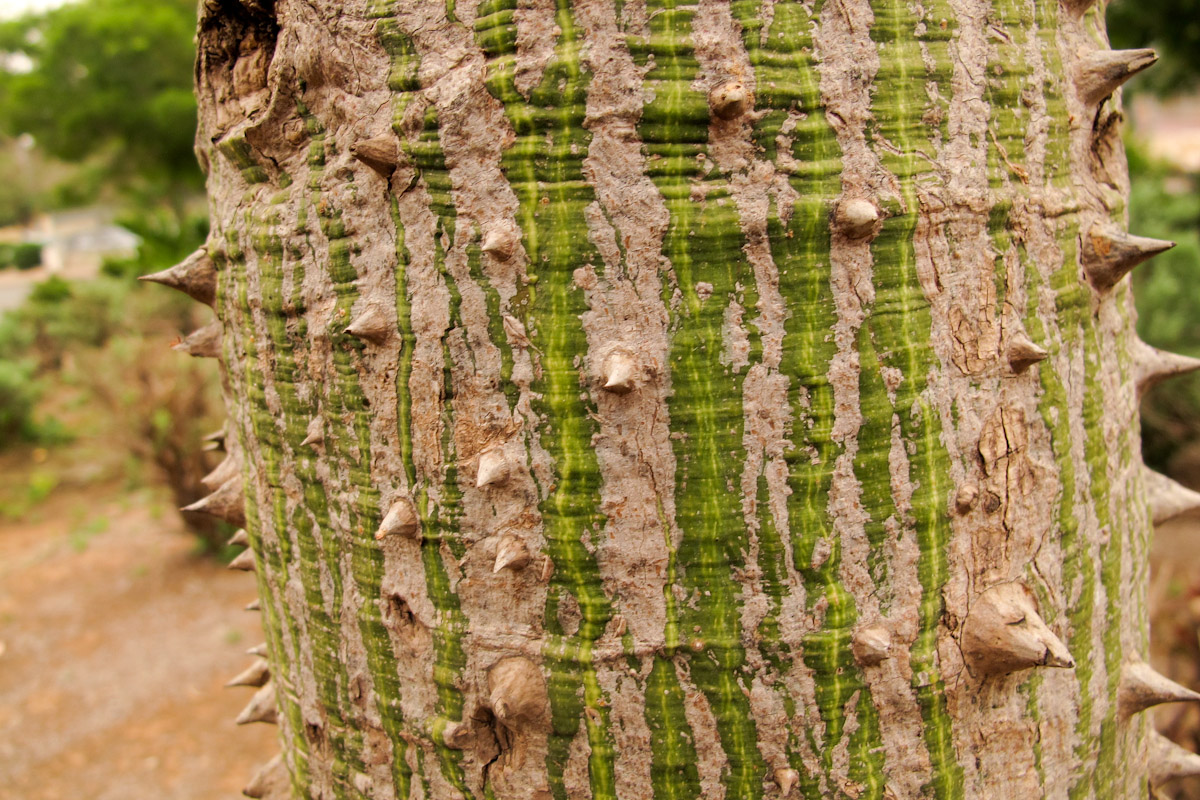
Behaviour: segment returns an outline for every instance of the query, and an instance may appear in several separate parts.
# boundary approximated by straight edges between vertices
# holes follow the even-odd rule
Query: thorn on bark
[[[1150,734],[1147,763],[1149,768],[1149,779],[1151,787],[1158,787],[1171,780],[1178,778],[1200,776],[1200,756],[1180,746],[1156,731],[1151,730]]]
[[[463,750],[469,747],[473,738],[471,725],[457,721],[449,721],[442,727],[441,740],[446,747],[457,750]]]
[[[370,305],[344,329],[344,333],[375,344],[381,344],[387,341],[395,330],[394,324],[378,306]]]
[[[1127,274],[1137,266],[1151,258],[1174,247],[1174,242],[1134,236],[1109,225],[1095,223],[1083,237],[1082,255],[1084,271],[1096,291],[1105,292],[1111,289]]]
[[[1200,493],[1194,491],[1164,475],[1146,467],[1143,474],[1147,497],[1151,512],[1153,524],[1160,524],[1181,515],[1200,509]]]
[[[275,693],[272,683],[268,680],[256,693],[248,705],[244,708],[235,721],[237,725],[244,725],[259,722],[267,724],[276,724],[278,715],[275,703]]]
[[[501,484],[507,480],[511,472],[511,467],[508,458],[501,447],[495,447],[484,452],[479,458],[476,483],[476,488],[483,488],[487,486]]]
[[[1135,376],[1135,382],[1140,395],[1154,386],[1169,378],[1200,370],[1200,359],[1155,348],[1136,338],[1131,348],[1131,353]]]
[[[1118,706],[1121,715],[1126,718],[1156,705],[1175,702],[1200,702],[1200,694],[1177,683],[1156,671],[1146,662],[1139,660],[1126,662],[1122,668],[1118,696]]]
[[[852,651],[857,662],[862,666],[874,666],[880,664],[890,656],[892,645],[892,633],[888,628],[882,625],[873,625],[860,628],[853,634],[852,643]]]
[[[241,527],[245,525],[244,500],[241,475],[238,475],[222,484],[215,492],[181,509],[186,512],[195,512],[208,514],[236,526]]]
[[[253,552],[250,548],[243,551],[228,564],[227,568],[231,570],[255,572],[256,568]]]
[[[386,179],[390,178],[400,161],[400,152],[398,143],[395,136],[389,133],[380,136],[362,140],[352,143],[349,148],[350,154],[355,158],[369,167]]]
[[[239,475],[240,471],[239,460],[229,453],[211,472],[200,479],[201,484],[211,492],[215,491],[227,481]]]
[[[481,244],[481,251],[502,262],[509,260],[516,250],[516,244],[515,237],[512,232],[500,227],[496,227],[489,230],[485,235]]]
[[[866,237],[874,231],[881,217],[878,207],[872,201],[862,198],[852,198],[839,202],[835,214],[835,223],[839,230],[847,237],[853,239],[861,239]]]
[[[264,642],[246,651],[247,655],[263,657],[266,657],[267,653],[267,644]]]
[[[774,778],[775,782],[779,788],[779,796],[784,797],[789,796],[792,790],[797,784],[799,780],[799,774],[796,770],[789,768],[779,768],[774,771]]]
[[[603,369],[604,389],[615,394],[627,394],[635,388],[636,382],[636,363],[631,354],[622,350],[618,350],[611,353],[605,360]]]
[[[261,601],[257,598],[244,606],[244,610],[248,612],[254,612],[261,611]]]
[[[239,529],[227,540],[226,545],[229,546],[240,546],[247,547],[250,543],[247,532],[243,529]]]
[[[1041,618],[1033,592],[1019,582],[995,584],[976,597],[963,624],[961,648],[973,675],[981,676],[999,675],[1039,666],[1074,669],[1074,662],[1066,647]]]
[[[224,449],[226,438],[226,431],[222,429],[208,434],[202,437],[203,447],[203,451],[207,451],[220,450]]]
[[[1020,374],[1025,372],[1032,366],[1048,357],[1048,352],[1036,344],[1023,332],[1018,332],[1011,339],[1006,354],[1006,358],[1013,373]]]
[[[275,795],[277,791],[285,789],[288,783],[287,771],[281,755],[276,755],[261,768],[252,778],[242,792],[244,796],[258,800]]]
[[[733,119],[745,113],[749,106],[749,94],[745,86],[741,81],[731,80],[723,83],[714,88],[709,95],[709,103],[714,115],[725,120]]]
[[[211,307],[216,304],[217,274],[216,266],[205,247],[200,247],[183,261],[167,270],[140,277],[139,280],[158,283],[181,291],[194,299]]]
[[[213,322],[193,332],[183,339],[172,346],[173,350],[198,358],[221,358],[222,328],[220,322]]]
[[[544,715],[548,707],[548,699],[545,681],[540,669],[527,658],[517,656],[502,659],[488,672],[488,682],[491,709],[497,718],[512,729],[522,723],[534,722]]]
[[[531,559],[529,552],[523,540],[514,535],[507,534],[501,537],[497,547],[493,570],[493,574],[497,573],[506,568],[515,571],[523,568],[528,565]]]
[[[968,513],[975,507],[979,494],[979,488],[973,483],[965,483],[957,490],[954,501],[955,507],[959,514],[964,515]]]
[[[308,446],[324,442],[324,436],[323,423],[321,417],[314,417],[309,423],[306,430],[306,437],[301,441],[300,446]]]
[[[259,658],[246,669],[224,685],[228,688],[245,686],[254,687],[261,687],[266,684],[270,677],[270,669],[269,664],[265,659]]]
[[[380,540],[390,535],[399,535],[409,538],[420,538],[420,525],[415,506],[408,497],[399,497],[394,501],[385,515],[375,535],[376,540]]]
[[[1079,97],[1088,107],[1097,107],[1133,76],[1153,65],[1158,57],[1153,49],[1132,49],[1130,50],[1098,50],[1090,53],[1082,58],[1076,68],[1075,77],[1075,85]]]

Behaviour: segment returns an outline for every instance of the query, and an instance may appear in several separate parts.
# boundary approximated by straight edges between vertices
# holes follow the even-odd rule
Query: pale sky
[[[62,4],[68,0],[0,0],[0,19],[9,19],[19,16],[27,11],[42,11]]]

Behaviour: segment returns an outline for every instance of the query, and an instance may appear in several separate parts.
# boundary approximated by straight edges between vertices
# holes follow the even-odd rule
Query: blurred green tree
[[[194,50],[195,3],[191,0],[88,0],[0,24],[0,133],[12,136],[31,134],[41,149],[60,159],[77,162],[96,157],[104,166],[107,178],[149,196],[174,197],[200,190],[203,180],[192,149],[197,109],[191,87]]]
[[[1161,94],[1175,93],[1195,88],[1200,71],[1200,0],[1115,0],[1108,8],[1107,14],[1109,35],[1114,48],[1155,47],[1160,54],[1160,63],[1152,70],[1139,77],[1139,83]]]

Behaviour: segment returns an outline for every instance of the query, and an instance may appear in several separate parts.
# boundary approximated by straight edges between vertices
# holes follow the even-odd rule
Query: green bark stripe
[[[740,624],[742,587],[732,571],[744,569],[749,540],[736,487],[740,484],[743,447],[744,412],[740,401],[742,377],[722,362],[722,326],[727,303],[747,300],[739,286],[754,286],[754,275],[741,249],[744,238],[726,180],[717,170],[705,175],[698,157],[706,149],[709,114],[706,96],[692,87],[699,70],[690,39],[693,9],[673,0],[648,3],[650,29],[647,41],[630,43],[636,57],[654,62],[645,79],[656,100],[644,108],[639,130],[650,159],[647,171],[664,199],[670,218],[663,249],[675,272],[682,301],[671,322],[673,333],[669,357],[672,374],[671,427],[676,463],[676,523],[682,534],[676,555],[679,580],[686,599],[678,608],[680,631],[691,652],[687,663],[692,680],[709,701],[729,769],[722,777],[729,798],[760,798],[767,769],[759,753],[753,715],[739,681],[746,664]],[[699,208],[689,196],[696,183],[707,183],[708,201]],[[713,284],[712,298],[702,303],[694,287],[699,280]]]
[[[476,41],[489,58],[488,88],[503,103],[517,140],[503,155],[502,168],[520,203],[519,218],[531,272],[539,279],[526,307],[515,310],[525,321],[536,350],[541,353],[542,379],[534,381],[535,411],[556,422],[542,431],[541,442],[553,459],[558,479],[553,486],[541,487],[545,497],[540,506],[546,540],[545,549],[555,565],[543,623],[550,629],[557,629],[555,589],[568,591],[580,607],[582,619],[576,635],[549,637],[543,648],[544,665],[548,669],[552,724],[546,767],[555,800],[566,800],[563,770],[584,709],[590,748],[589,777],[594,800],[615,799],[614,755],[607,706],[592,660],[592,643],[602,634],[613,613],[595,557],[581,539],[598,544],[604,522],[600,507],[600,467],[590,443],[596,428],[589,415],[596,413],[592,403],[580,399],[583,388],[574,358],[588,349],[579,317],[588,310],[581,291],[572,284],[575,269],[603,263],[589,241],[577,233],[585,208],[596,199],[581,169],[591,138],[583,125],[588,79],[581,69],[578,34],[567,0],[556,3],[556,22],[560,32],[553,57],[527,102],[515,88],[516,29],[512,21],[516,0],[490,0],[479,5],[476,22]]]

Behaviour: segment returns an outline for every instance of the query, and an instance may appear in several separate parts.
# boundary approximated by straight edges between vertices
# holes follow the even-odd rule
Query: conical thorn
[[[1134,236],[1108,224],[1095,223],[1083,237],[1082,256],[1083,267],[1089,281],[1097,291],[1104,292],[1114,287],[1120,280],[1137,266],[1153,257],[1174,247],[1174,242]]]
[[[212,471],[200,479],[201,484],[211,492],[215,491],[226,482],[240,474],[240,460],[229,453]]]
[[[1118,697],[1118,707],[1122,716],[1127,717],[1157,705],[1175,702],[1200,702],[1200,694],[1177,683],[1159,673],[1143,660],[1129,661],[1122,666]]]
[[[793,789],[797,784],[799,780],[799,774],[795,769],[789,768],[779,768],[775,770],[773,775],[775,782],[779,788],[779,797],[788,797]]]
[[[1091,107],[1097,107],[1133,76],[1153,65],[1158,60],[1155,51],[1151,49],[1132,49],[1130,50],[1099,50],[1091,52],[1080,60],[1075,70],[1075,84],[1078,95],[1085,104]]]
[[[172,346],[173,350],[198,358],[221,358],[222,327],[220,322],[213,322],[193,332],[183,339]]]
[[[420,523],[415,506],[408,497],[398,497],[389,508],[375,534],[375,539],[380,540],[390,535],[399,535],[407,538],[420,539]]]
[[[158,283],[181,291],[194,299],[211,307],[215,305],[217,286],[217,273],[216,266],[205,247],[200,247],[183,261],[167,270],[140,277],[139,280]]]
[[[309,423],[306,430],[306,437],[301,441],[300,446],[308,446],[324,442],[324,432],[322,419],[319,417],[314,417]]]
[[[1195,358],[1158,349],[1136,338],[1131,347],[1131,354],[1136,384],[1139,394],[1143,394],[1151,388],[1169,378],[1200,370],[1200,359]]]
[[[733,119],[745,113],[749,107],[749,93],[742,81],[730,80],[715,87],[709,94],[709,103],[714,115],[722,119],[728,120]]]
[[[242,791],[244,796],[258,800],[269,798],[286,796],[289,788],[289,783],[287,771],[281,755],[276,755],[257,772]]]
[[[507,534],[500,538],[496,551],[496,555],[493,568],[493,574],[497,573],[506,568],[515,571],[523,568],[528,565],[531,559],[530,554],[523,540],[515,535]]]
[[[269,664],[265,659],[259,658],[246,669],[224,685],[229,688],[246,686],[255,687],[261,687],[266,684],[270,677],[270,669]]]
[[[368,166],[386,179],[392,175],[400,161],[400,153],[398,141],[393,134],[385,134],[377,137],[360,140],[351,144],[349,148],[350,154],[355,158]]]
[[[1147,765],[1149,769],[1149,779],[1151,787],[1158,787],[1171,780],[1178,778],[1200,776],[1200,756],[1180,746],[1156,731],[1151,730],[1149,736]]]
[[[604,389],[615,394],[627,394],[635,388],[637,367],[634,358],[628,352],[621,350],[616,350],[609,355],[604,362],[603,383]]]
[[[482,488],[487,486],[501,484],[507,480],[511,471],[510,463],[503,449],[499,447],[495,447],[484,452],[479,458],[476,483],[476,488]]]
[[[220,450],[224,449],[227,436],[225,429],[221,429],[210,433],[202,437],[203,447],[203,451]]]
[[[265,642],[248,649],[245,654],[249,655],[263,657],[267,657],[267,646]]]
[[[249,603],[244,606],[244,610],[248,612],[256,612],[261,611],[261,603],[260,599],[256,598]]]
[[[1034,593],[1020,582],[995,584],[975,598],[962,627],[961,648],[972,674],[979,676],[998,675],[1039,666],[1065,668],[1074,668],[1074,662],[1064,644],[1049,628],[1040,616]]]
[[[225,521],[233,525],[240,527],[245,525],[244,500],[241,475],[227,481],[213,493],[181,509],[186,512],[205,513]]]
[[[511,230],[501,227],[491,228],[484,236],[481,245],[481,251],[502,262],[509,260],[516,250],[516,238]]]
[[[1036,344],[1023,332],[1018,332],[1011,337],[1006,353],[1006,358],[1013,373],[1022,374],[1032,366],[1048,357],[1048,352]]]
[[[880,664],[890,656],[892,647],[892,633],[886,626],[880,625],[864,626],[853,633],[851,649],[857,662],[862,666],[874,666]]]
[[[270,724],[276,724],[278,715],[275,700],[275,692],[272,684],[269,680],[256,693],[248,705],[244,708],[235,721],[237,725],[244,725],[259,722]]]
[[[511,728],[520,723],[537,720],[545,714],[549,705],[545,680],[539,668],[529,659],[519,656],[504,658],[489,670],[488,677],[489,697],[492,710],[495,716]]]
[[[395,327],[392,321],[378,306],[370,305],[344,329],[345,333],[365,341],[377,344],[383,344],[395,331]]]
[[[247,533],[245,529],[239,529],[227,540],[226,545],[229,546],[241,546],[245,547],[250,545],[250,541]]]
[[[227,568],[231,570],[255,572],[256,568],[253,551],[249,549],[244,550],[227,565]]]
[[[1200,492],[1196,492],[1166,476],[1147,467],[1143,472],[1143,479],[1146,489],[1146,493],[1152,516],[1153,523],[1157,525],[1179,516],[1200,510]]]
[[[876,225],[881,217],[878,207],[872,202],[864,198],[850,198],[839,202],[835,214],[835,221],[838,228],[846,237],[853,239],[865,238],[875,230]]]

